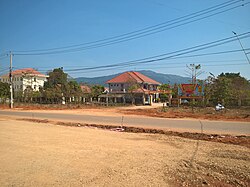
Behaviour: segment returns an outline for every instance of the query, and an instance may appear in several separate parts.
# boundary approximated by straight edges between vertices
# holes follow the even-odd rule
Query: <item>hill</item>
[[[178,83],[176,84],[185,83],[189,83],[191,79],[187,77],[184,77],[176,75],[159,73],[153,71],[145,70],[140,70],[142,71],[137,71],[161,83],[169,83],[173,85],[173,84]],[[91,85],[96,84],[105,85],[105,82],[122,73],[118,73],[120,74],[116,74],[105,76],[95,77],[91,78],[85,77],[80,77],[74,79],[79,83],[86,83]]]

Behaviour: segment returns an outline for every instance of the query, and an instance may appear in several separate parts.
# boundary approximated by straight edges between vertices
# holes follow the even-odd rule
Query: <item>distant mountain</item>
[[[178,83],[176,84],[185,83],[190,83],[191,79],[187,77],[184,77],[176,75],[159,73],[153,71],[145,70],[140,70],[142,71],[137,71],[161,83],[169,83],[173,85],[173,84]],[[94,84],[98,84],[103,85],[105,86],[105,82],[123,73],[118,73],[120,74],[116,74],[105,76],[89,78],[85,77],[79,77],[74,79],[79,83],[84,83],[92,85]]]

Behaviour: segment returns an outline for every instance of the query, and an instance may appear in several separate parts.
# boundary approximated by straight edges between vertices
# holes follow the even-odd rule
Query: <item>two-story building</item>
[[[33,91],[39,91],[39,88],[44,86],[44,82],[46,81],[48,76],[45,75],[32,68],[27,68],[23,69],[19,69],[12,72],[12,78],[13,88],[14,92],[22,92],[28,87],[32,88]],[[10,83],[10,79],[9,74],[5,74],[5,75],[0,76],[0,81],[3,82]]]
[[[159,98],[159,94],[158,87],[160,83],[138,72],[132,71],[128,72],[125,72],[117,76],[112,79],[107,81],[106,84],[108,84],[109,89],[109,93],[105,95],[101,95],[102,99],[103,98],[105,97],[107,101],[111,100],[114,102],[124,102],[122,103],[131,102],[133,103],[133,99],[135,104],[150,104],[155,101]]]

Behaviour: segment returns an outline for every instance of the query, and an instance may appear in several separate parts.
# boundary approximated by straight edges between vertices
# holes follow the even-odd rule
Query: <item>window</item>
[[[34,90],[36,90],[36,85],[34,85]]]
[[[36,82],[36,77],[34,77],[34,82]]]
[[[20,77],[20,81],[23,81],[23,77]]]

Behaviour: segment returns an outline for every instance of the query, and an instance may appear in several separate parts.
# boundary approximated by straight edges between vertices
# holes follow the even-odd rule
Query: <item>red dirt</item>
[[[183,132],[167,131],[159,129],[143,128],[139,127],[123,126],[124,131],[122,132],[139,133],[164,134],[170,136],[176,136],[191,139],[198,140],[202,140],[221,143],[238,145],[250,148],[250,136],[239,136],[223,135],[211,134],[197,133]],[[107,129],[111,130],[115,128],[117,128],[117,126],[109,125],[91,124],[81,123],[65,122],[48,120],[32,119],[26,118],[22,118],[24,119],[16,119],[18,120],[29,121],[39,123],[49,123],[57,125],[67,126],[76,127],[93,127],[101,129]]]
[[[210,108],[195,109],[193,113],[190,108],[166,108],[165,111],[161,108],[153,108],[151,109],[141,109],[121,110],[120,112],[131,115],[142,115],[154,117],[169,118],[190,118],[201,119],[216,120],[235,121],[250,122],[250,110],[246,109],[229,109],[224,111],[216,112],[214,109]]]

